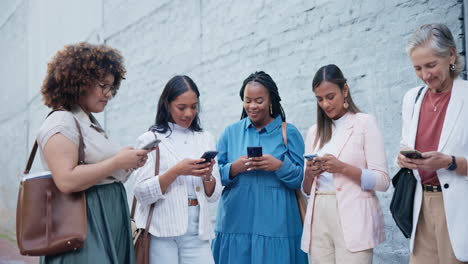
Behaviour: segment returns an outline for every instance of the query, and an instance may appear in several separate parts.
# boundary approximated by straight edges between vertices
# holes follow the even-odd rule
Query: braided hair
[[[271,77],[271,76],[263,71],[259,71],[251,74],[244,80],[239,94],[242,101],[244,100],[244,94],[245,88],[249,82],[256,82],[262,84],[268,91],[272,107],[272,110],[270,114],[271,117],[276,118],[279,114],[283,122],[287,121],[286,120],[286,116],[280,102],[281,100],[278,90],[278,88],[276,84]],[[242,119],[248,116],[244,108],[242,110],[241,119]]]

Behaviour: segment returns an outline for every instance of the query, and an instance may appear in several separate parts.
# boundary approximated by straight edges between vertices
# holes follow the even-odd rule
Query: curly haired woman
[[[57,255],[41,257],[40,263],[134,263],[134,255],[130,229],[129,214],[126,195],[122,182],[126,181],[133,169],[145,165],[148,151],[129,148],[123,148],[109,140],[105,132],[92,114],[102,112],[108,103],[116,94],[125,75],[125,70],[122,57],[118,51],[105,45],[93,45],[86,42],[68,46],[57,53],[49,64],[47,74],[42,86],[42,93],[45,105],[53,109],[60,109],[49,116],[42,125],[37,138],[44,168],[51,170],[55,184],[61,192],[68,193],[82,191],[86,192],[87,206],[87,235],[83,248]],[[79,134],[77,125],[79,125],[84,140],[85,164],[78,165],[78,156]]]

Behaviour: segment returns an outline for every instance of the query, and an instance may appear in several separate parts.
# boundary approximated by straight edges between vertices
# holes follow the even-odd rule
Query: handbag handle
[[[282,128],[281,126],[282,131],[282,135],[283,141],[286,147],[288,146],[287,133],[287,124],[286,122],[282,122]]]
[[[78,164],[84,164],[84,143],[81,129],[79,124],[75,117],[74,118],[75,124],[76,124],[79,135],[79,157]],[[31,168],[34,161],[38,146],[37,140],[36,139],[33,147],[30,153],[28,161],[26,167],[24,171],[24,174],[29,174]],[[53,113],[57,111],[66,111],[62,109],[54,109],[47,115],[46,119]]]
[[[145,232],[145,236],[149,231],[149,227],[152,220],[153,213],[154,209],[155,203],[154,203],[150,205],[149,215],[148,213],[148,215],[146,225],[144,232]],[[155,149],[156,153],[155,168],[155,175],[157,175],[159,174],[160,162],[160,152],[159,147],[158,145]],[[133,197],[131,212],[130,217],[132,219],[134,219],[134,217],[136,206],[137,201],[135,195]]]

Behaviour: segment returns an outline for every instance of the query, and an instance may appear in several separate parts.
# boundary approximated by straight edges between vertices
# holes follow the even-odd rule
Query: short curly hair
[[[80,95],[85,95],[88,89],[98,81],[103,79],[108,73],[114,76],[112,95],[115,96],[120,86],[122,80],[125,76],[126,70],[123,63],[123,57],[119,51],[106,45],[94,45],[86,42],[82,42],[77,44],[67,45],[61,50],[59,50],[48,64],[47,74],[43,82],[41,90],[43,97],[44,104],[52,109],[63,108],[70,111],[78,102]]]

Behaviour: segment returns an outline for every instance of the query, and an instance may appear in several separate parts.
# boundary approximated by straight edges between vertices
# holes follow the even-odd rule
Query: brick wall
[[[120,49],[125,56],[128,74],[117,96],[99,116],[112,138],[124,145],[132,145],[138,135],[147,129],[154,119],[157,100],[166,81],[176,74],[186,74],[192,77],[201,90],[202,126],[218,137],[224,127],[239,119],[242,106],[238,94],[242,82],[251,72],[264,69],[277,82],[288,121],[297,126],[303,135],[314,122],[316,113],[316,103],[311,90],[311,81],[316,70],[322,65],[334,63],[341,67],[348,80],[354,100],[362,110],[376,116],[384,133],[390,172],[395,173],[393,161],[398,148],[401,117],[401,99],[406,90],[420,84],[405,53],[405,44],[410,34],[420,24],[434,22],[446,23],[457,37],[460,32],[462,5],[456,0],[436,0],[414,1],[407,0],[313,1],[184,1],[180,0],[142,1],[112,0],[88,1],[84,4],[66,5],[57,0],[47,2],[45,6],[33,1],[18,1],[10,0],[0,4],[0,52],[2,59],[0,66],[1,103],[0,126],[2,133],[0,142],[4,150],[0,155],[0,161],[5,173],[0,185],[0,213],[5,216],[0,221],[0,228],[13,229],[17,183],[35,134],[47,110],[41,104],[39,89],[49,59],[57,49],[67,43],[83,40],[106,43]],[[408,244],[395,226],[388,210],[392,190],[379,195],[385,214],[387,241],[375,249],[374,263],[402,263],[407,260]],[[130,192],[133,184],[131,180],[126,184]]]

